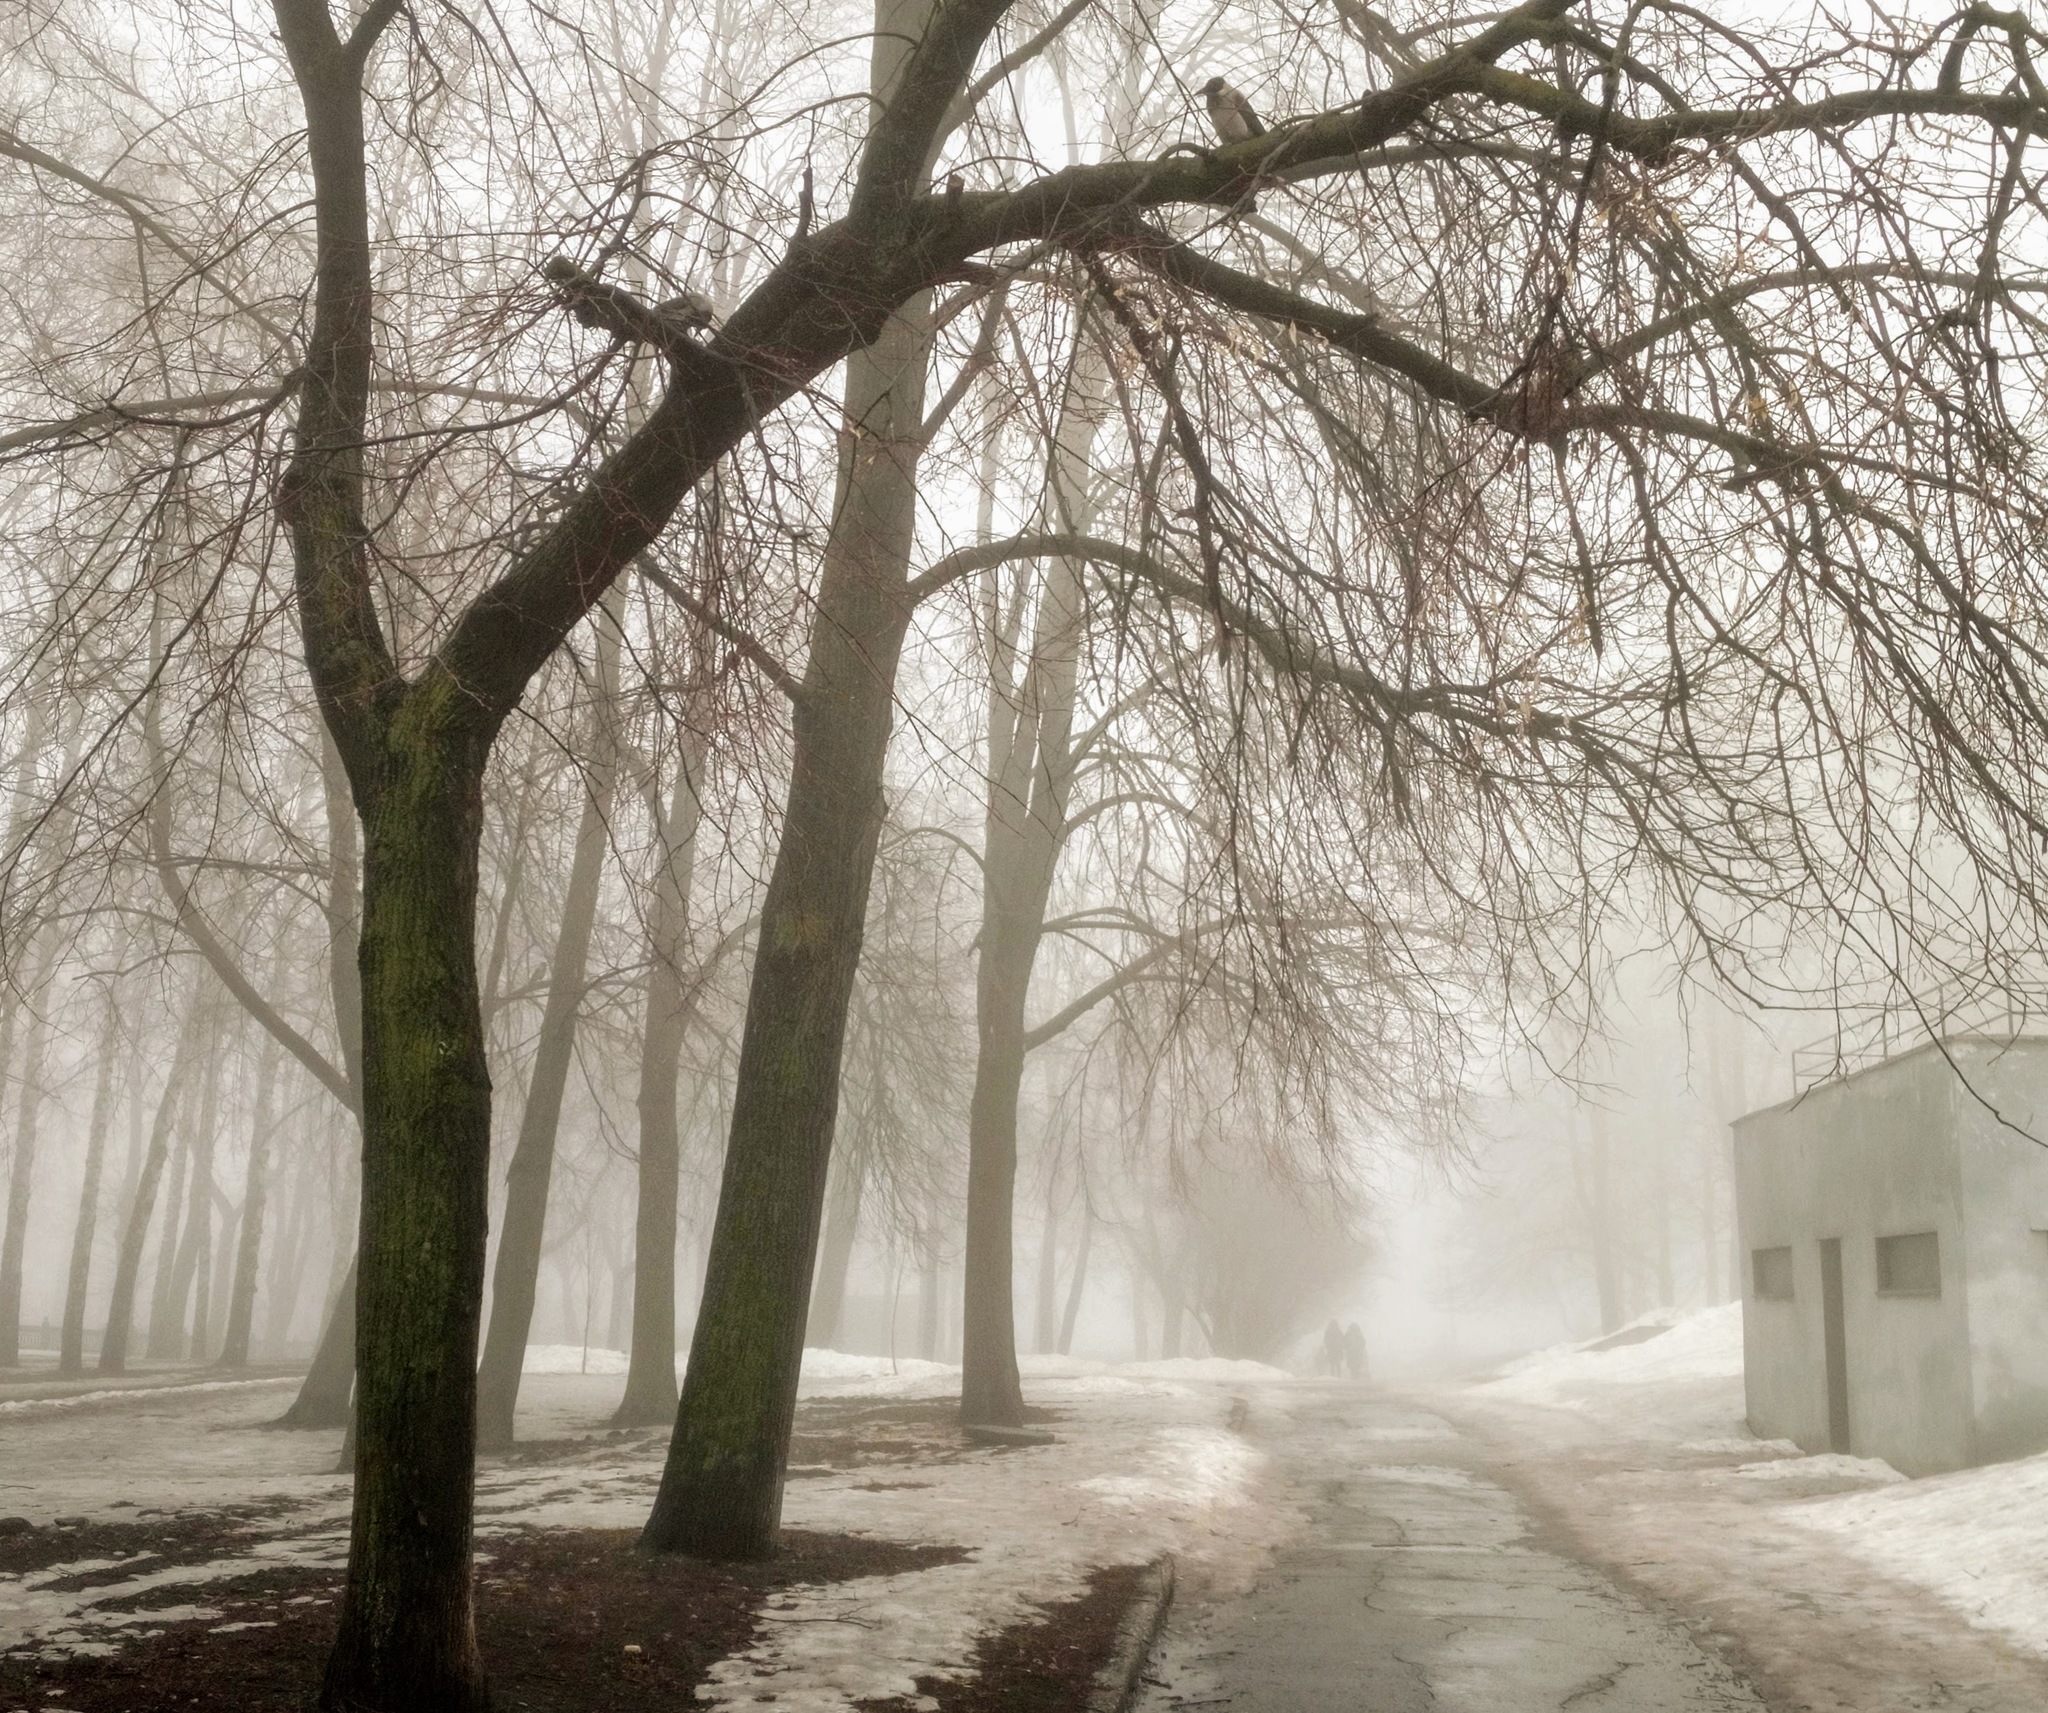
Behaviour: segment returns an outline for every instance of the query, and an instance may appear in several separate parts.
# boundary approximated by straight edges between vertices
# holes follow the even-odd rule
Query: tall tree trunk
[[[281,1050],[273,1040],[267,1044],[259,1069],[256,1109],[251,1129],[250,1150],[226,1327],[217,1365],[235,1370],[247,1366],[265,1212],[276,1078]]]
[[[661,828],[662,851],[648,923],[649,961],[637,1098],[639,1146],[629,1369],[624,1395],[613,1420],[618,1426],[656,1426],[673,1420],[676,1408],[676,1258],[680,1156],[677,1082],[691,1005],[683,965],[687,945],[696,838],[702,811],[700,788],[704,752],[702,738],[687,728],[678,732],[678,771]]]
[[[336,1291],[305,1379],[292,1404],[274,1425],[289,1429],[330,1429],[348,1425],[354,1388],[357,1335],[358,1260],[351,1257]]]
[[[311,1224],[310,1209],[313,1198],[308,1173],[302,1168],[293,1173],[290,1197],[277,1241],[270,1244],[264,1282],[258,1293],[264,1304],[264,1318],[260,1331],[252,1332],[251,1347],[274,1358],[286,1348],[307,1269],[303,1258]]]
[[[663,1480],[642,1539],[651,1547],[725,1559],[761,1559],[774,1548],[835,1119],[848,1004],[860,954],[873,862],[883,812],[882,773],[891,727],[894,677],[910,610],[903,587],[915,530],[916,484],[929,346],[929,300],[922,297],[890,321],[875,345],[848,358],[835,524],[824,554],[810,653],[793,720],[793,766],[783,830],[762,910],[721,1188],[697,1321]]]
[[[97,1370],[102,1375],[124,1374],[132,1326],[135,1293],[147,1238],[186,1076],[204,1031],[199,1005],[188,1000],[187,1013],[158,1102],[118,1255]]]
[[[20,1089],[14,1155],[10,1172],[4,1238],[0,1238],[0,1369],[18,1366],[20,1358],[20,1317],[29,1208],[44,1092],[43,1082],[48,1044],[49,961],[46,957],[36,993]]]
[[[365,857],[360,947],[364,1141],[355,1320],[354,1498],[349,1565],[336,1641],[327,1668],[321,1705],[338,1713],[483,1713],[489,1702],[474,1630],[471,1577],[477,1338],[483,1290],[490,1166],[490,1093],[474,948],[485,744],[452,740],[433,718],[463,693],[450,684],[384,733],[373,780],[358,784]]]
[[[1059,1332],[1058,1354],[1065,1356],[1070,1354],[1086,1284],[1094,1224],[1093,1212],[1083,1204],[1081,1234]]]
[[[329,843],[329,873],[324,906],[328,932],[329,984],[345,1074],[356,1095],[353,1114],[360,1139],[363,1044],[359,940],[361,911],[359,834],[348,778],[328,728],[321,728],[323,798]],[[327,1429],[347,1424],[354,1379],[356,1263],[352,1255],[332,1298],[313,1359],[294,1401],[275,1425],[295,1429]]]
[[[107,997],[107,1010],[97,1047],[98,1069],[88,1127],[87,1148],[69,1266],[60,1344],[59,1373],[68,1377],[83,1374],[84,1329],[92,1252],[96,1233],[106,1143],[114,1106],[115,1068],[118,1055],[120,1012],[115,994],[110,987]]]
[[[1592,1158],[1592,1184],[1591,1223],[1596,1290],[1603,1334],[1618,1330],[1624,1321],[1623,1284],[1618,1258],[1612,1202],[1611,1166],[1607,1120],[1604,1110],[1594,1106],[1588,1113]]]
[[[866,1176],[865,1159],[856,1148],[842,1152],[832,1178],[806,1333],[807,1343],[834,1349],[841,1330],[847,1279],[856,1239]]]
[[[211,1173],[211,1149],[203,1181],[206,1190],[205,1203],[199,1214],[193,1276],[195,1285],[190,1333],[183,1354],[192,1361],[203,1361],[208,1347],[207,1336],[212,1312],[214,1263],[213,1218],[215,1196]]]
[[[149,1321],[144,1350],[145,1359],[159,1360],[168,1354],[166,1345],[171,1285],[176,1269],[192,1149],[192,1136],[182,1128],[176,1135],[163,1223],[157,1239]]]
[[[920,1274],[918,1335],[918,1355],[926,1361],[936,1361],[939,1356],[943,1279],[936,1244],[927,1245],[921,1259]]]
[[[1057,1294],[1057,1274],[1059,1211],[1057,1198],[1058,1174],[1056,1169],[1049,1169],[1045,1207],[1039,1247],[1035,1304],[1034,1349],[1041,1355],[1052,1353],[1056,1337],[1058,1307]]]
[[[1021,1426],[1024,1407],[1016,1356],[1013,1237],[1018,1110],[1027,1049],[1025,1011],[1047,903],[1065,833],[1072,764],[1070,749],[1083,611],[1082,566],[1064,558],[1049,563],[1022,682],[1012,687],[1001,669],[992,674],[980,948],[976,988],[978,1051],[970,1106],[961,1411],[967,1422]],[[1084,528],[1091,519],[1087,473],[1108,373],[1084,331],[1069,379],[1053,450],[1050,485],[1062,528]]]
[[[163,1240],[174,1258],[167,1277],[159,1270],[160,1296],[153,1306],[147,1353],[153,1359],[177,1358],[186,1355],[185,1316],[200,1255],[208,1250],[212,1215],[212,1163],[218,1119],[221,1055],[216,1053],[209,1065],[197,1127],[184,1152],[186,1210],[181,1234],[174,1218],[167,1218]]]
[[[533,1315],[557,1132],[587,981],[588,950],[596,916],[618,770],[616,709],[622,587],[616,586],[598,618],[591,764],[521,1126],[507,1172],[507,1190],[492,1281],[491,1315],[478,1377],[477,1442],[479,1449],[503,1449],[513,1442],[516,1404]]]

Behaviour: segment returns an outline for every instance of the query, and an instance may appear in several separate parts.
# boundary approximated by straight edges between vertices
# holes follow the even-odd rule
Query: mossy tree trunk
[[[807,669],[795,707],[793,769],[780,844],[763,904],[726,1156],[699,1311],[664,1477],[642,1539],[651,1547],[729,1559],[763,1558],[773,1551],[836,1114],[846,1016],[862,942],[874,854],[882,817],[882,773],[892,722],[895,669],[911,609],[905,583],[914,533],[929,334],[922,300],[847,364],[845,421],[833,532],[825,551]]]
[[[470,1580],[476,1349],[483,1288],[490,1147],[490,1091],[475,974],[474,917],[482,810],[483,746],[453,743],[433,713],[454,697],[417,692],[388,734],[378,775],[359,784],[365,851],[361,956],[364,1039],[364,1147],[356,1322],[355,1495],[349,1564],[340,1627],[327,1673],[323,1706],[390,1713],[461,1713],[488,1705],[472,1616]]]

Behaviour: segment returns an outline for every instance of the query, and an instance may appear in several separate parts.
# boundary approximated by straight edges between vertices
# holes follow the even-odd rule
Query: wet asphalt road
[[[1488,1478],[1477,1449],[1440,1416],[1357,1389],[1335,1387],[1295,1398],[1286,1414],[1255,1407],[1247,1430],[1279,1461],[1311,1523],[1245,1594],[1206,1602],[1192,1590],[1170,1619],[1138,1706],[1142,1713],[1489,1713],[1759,1713],[1764,1704],[1722,1661],[1699,1646],[1677,1616],[1644,1603],[1545,1538],[1537,1521],[1511,1492]]]

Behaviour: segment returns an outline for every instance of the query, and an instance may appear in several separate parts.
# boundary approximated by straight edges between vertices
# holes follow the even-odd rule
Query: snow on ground
[[[1900,1483],[1875,1491],[1811,1500],[1795,1508],[1794,1521],[1833,1538],[1875,1567],[1934,1592],[1978,1627],[2000,1632],[2032,1654],[2048,1655],[2048,1455]]]
[[[1744,1459],[1732,1467],[1700,1471],[1704,1481],[1740,1484],[1777,1519],[1819,1536],[1877,1571],[1933,1594],[1977,1626],[2000,1633],[2030,1653],[2048,1657],[2048,1455],[1911,1481],[1881,1460],[1833,1454],[1805,1455],[1790,1442],[1757,1439],[1743,1425],[1741,1306],[1738,1302],[1684,1316],[1650,1317],[1632,1342],[1604,1339],[1537,1352],[1467,1390],[1476,1399],[1570,1410],[1625,1433],[1665,1442],[1680,1454]]]
[[[1666,1313],[1650,1316],[1608,1337],[1541,1351],[1506,1366],[1497,1377],[1471,1388],[1478,1397],[1578,1410],[1656,1437],[1694,1437],[1716,1431],[1725,1438],[1743,1437],[1741,1303],[1730,1303],[1683,1316]]]
[[[1030,1372],[1029,1400],[1056,1413],[1051,1446],[988,1450],[966,1448],[929,1411],[958,1388],[957,1367],[807,1350],[802,1396],[856,1416],[901,1408],[922,1421],[919,1457],[839,1469],[808,1467],[789,1481],[782,1516],[791,1527],[967,1546],[969,1560],[914,1572],[780,1592],[762,1614],[751,1648],[719,1665],[699,1695],[716,1706],[773,1702],[778,1713],[836,1713],[860,1697],[914,1696],[917,1677],[964,1675],[978,1637],[1082,1592],[1091,1569],[1174,1552],[1192,1575],[1226,1587],[1245,1581],[1299,1518],[1265,1486],[1266,1456],[1228,1425],[1240,1399],[1283,1409],[1290,1380],[1256,1364],[1065,1364],[1065,1373]],[[270,1432],[290,1383],[243,1387],[166,1381],[126,1392],[63,1401],[67,1408],[0,1414],[0,1514],[120,1521],[255,1505],[273,1514],[251,1518],[248,1554],[149,1569],[80,1591],[57,1586],[86,1567],[77,1561],[26,1576],[0,1576],[0,1649],[26,1643],[53,1654],[106,1650],[136,1624],[207,1615],[205,1586],[264,1564],[337,1564],[345,1554],[349,1483],[334,1472],[340,1434]],[[520,1401],[521,1439],[554,1442],[545,1458],[485,1459],[477,1478],[479,1553],[503,1530],[533,1526],[631,1528],[643,1522],[660,1473],[664,1435],[605,1433],[623,1379],[575,1346],[533,1350]],[[160,1585],[193,1590],[176,1612],[109,1613],[106,1604]]]
[[[628,1372],[629,1358],[626,1352],[606,1348],[564,1344],[556,1345],[530,1345],[525,1349],[522,1372],[527,1375],[593,1374],[602,1375],[623,1375]]]

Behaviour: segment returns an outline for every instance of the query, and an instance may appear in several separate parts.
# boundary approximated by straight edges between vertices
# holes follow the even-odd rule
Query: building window
[[[1878,1238],[1877,1243],[1877,1279],[1879,1292],[1888,1295],[1919,1295],[1938,1296],[1940,1292],[1940,1266],[1937,1234],[1932,1231]]]
[[[1794,1297],[1793,1253],[1790,1247],[1756,1249],[1752,1255],[1754,1296],[1759,1300],[1776,1301],[1791,1301]]]

